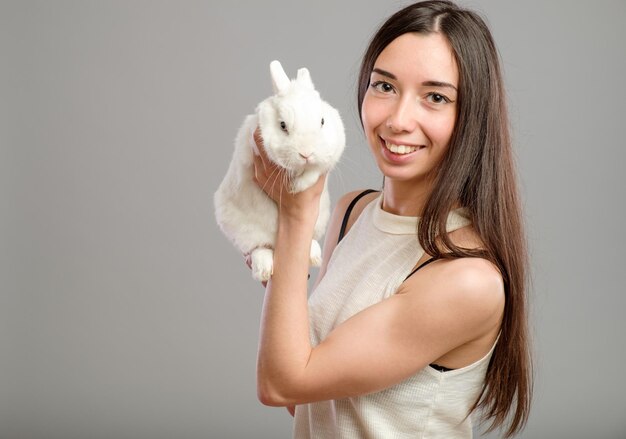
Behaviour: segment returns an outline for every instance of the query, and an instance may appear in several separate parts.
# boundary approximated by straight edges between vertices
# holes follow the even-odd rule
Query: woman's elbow
[[[275,407],[282,407],[287,406],[293,404],[293,402],[289,401],[278,389],[266,380],[258,379],[257,384],[257,396],[259,400],[263,405]]]
[[[257,397],[261,403],[268,406],[283,407],[309,402],[307,399],[307,393],[303,390],[310,387],[305,384],[308,382],[304,373],[298,375],[286,370],[278,370],[266,367],[262,363],[257,366]]]

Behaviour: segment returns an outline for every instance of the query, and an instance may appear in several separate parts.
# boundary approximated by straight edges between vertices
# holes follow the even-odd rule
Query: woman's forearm
[[[285,405],[291,400],[290,395],[291,391],[296,388],[298,378],[304,371],[312,349],[310,344],[307,302],[307,282],[311,242],[318,211],[312,208],[307,212],[299,211],[295,214],[284,212],[279,213],[278,229],[274,254],[274,272],[267,286],[261,320],[260,338],[257,371],[258,398],[266,405]]]

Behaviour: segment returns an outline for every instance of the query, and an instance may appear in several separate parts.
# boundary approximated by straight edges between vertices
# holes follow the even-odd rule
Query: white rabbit
[[[262,281],[268,281],[273,271],[273,250],[277,228],[277,205],[259,187],[254,180],[253,154],[259,154],[252,136],[255,130],[259,126],[266,154],[271,160],[287,170],[290,180],[292,193],[300,192],[313,185],[323,173],[330,171],[338,161],[345,147],[345,136],[343,124],[337,110],[321,99],[313,84],[306,68],[298,69],[296,80],[290,80],[277,60],[269,64],[275,94],[264,100],[257,106],[255,114],[247,116],[236,137],[234,153],[229,168],[213,198],[217,222],[223,232],[243,254],[250,254],[253,278]],[[320,201],[320,211],[316,224],[310,254],[310,263],[318,267],[321,262],[321,248],[318,241],[324,234],[330,213],[330,201],[326,186]]]

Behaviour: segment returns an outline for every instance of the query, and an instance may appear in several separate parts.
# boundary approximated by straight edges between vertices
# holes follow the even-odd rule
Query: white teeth
[[[419,148],[416,146],[398,145],[390,143],[385,141],[385,146],[392,152],[398,154],[406,154],[411,153],[417,150]]]

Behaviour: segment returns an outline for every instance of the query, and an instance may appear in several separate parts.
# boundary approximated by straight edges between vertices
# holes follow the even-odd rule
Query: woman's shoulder
[[[485,336],[485,331],[491,331],[500,324],[504,308],[505,296],[504,282],[501,274],[495,264],[485,258],[477,257],[465,257],[459,258],[437,260],[420,270],[404,282],[397,293],[420,296],[419,301],[425,300],[432,305],[432,309],[440,309],[451,317],[455,321],[465,327],[469,334],[473,334],[472,338]]]
[[[484,291],[487,295],[490,291],[497,303],[500,296],[504,295],[504,287],[502,275],[495,263],[485,258],[479,257],[466,257],[449,260],[450,264],[442,264],[441,276],[445,277],[449,276],[449,281],[458,288],[462,287]],[[469,225],[453,231],[448,234],[450,240],[455,246],[476,251],[485,250],[486,246],[484,241],[476,229],[472,222]]]
[[[496,300],[504,291],[504,286],[503,279],[498,269],[494,263],[482,257],[463,257],[449,260],[445,260],[431,273],[440,281],[439,285],[448,286],[452,289],[457,291],[461,291],[465,294],[477,295],[479,299],[488,299],[480,295],[492,296]]]

